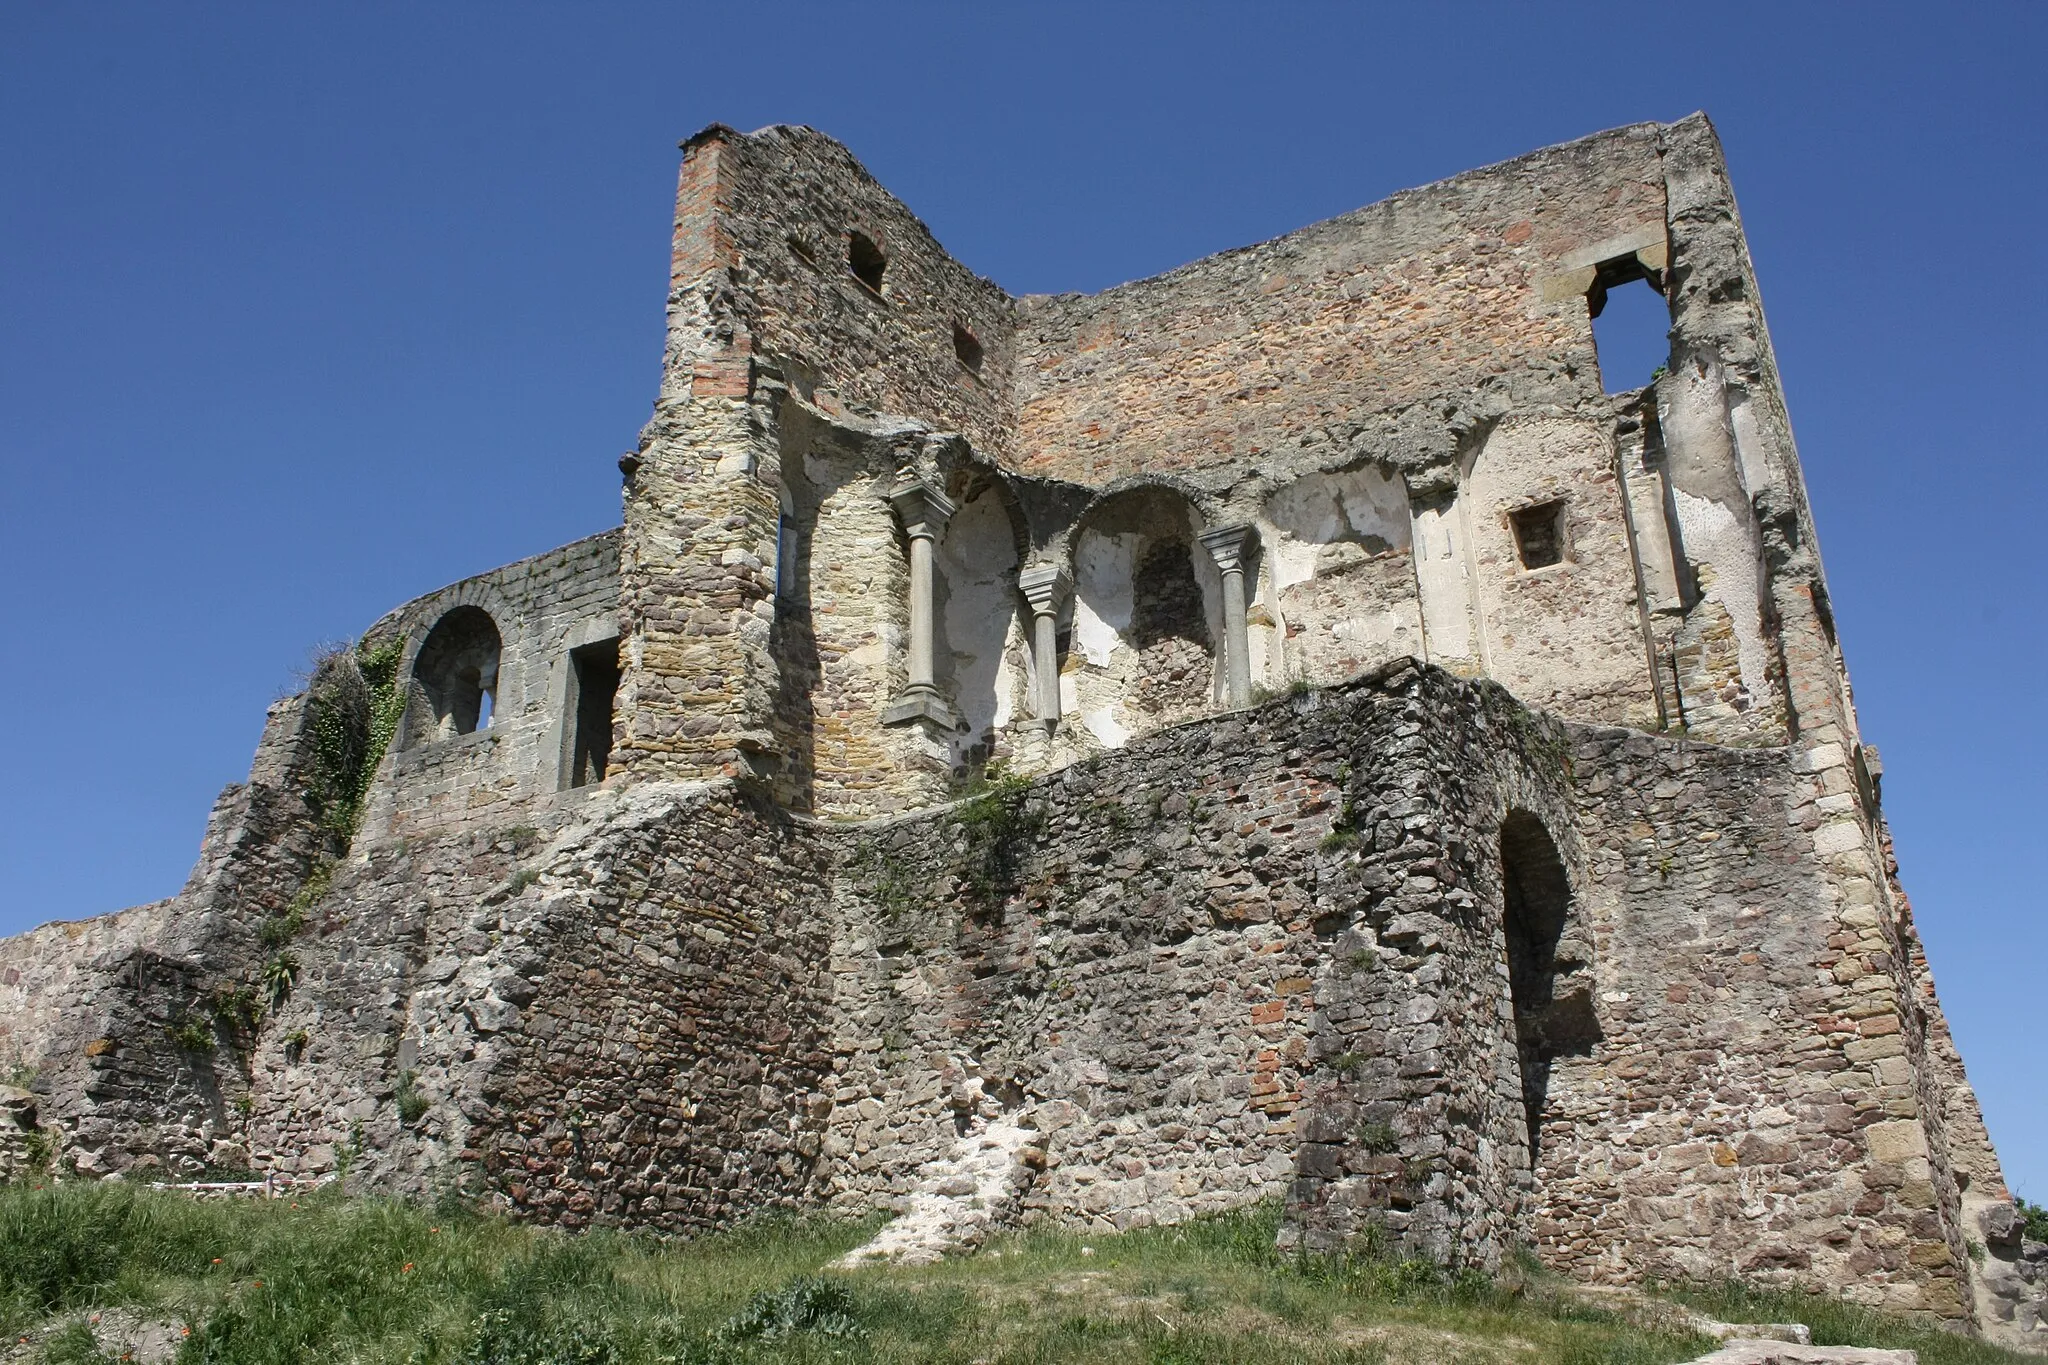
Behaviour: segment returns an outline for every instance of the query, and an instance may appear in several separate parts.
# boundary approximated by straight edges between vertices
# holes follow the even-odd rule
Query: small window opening
[[[1564,561],[1564,503],[1560,500],[1520,509],[1510,513],[1510,521],[1522,567],[1532,570],[1559,564]]]
[[[602,783],[608,768],[611,749],[615,697],[620,677],[617,639],[612,639],[573,650],[570,656],[572,724],[566,786],[572,789]]]
[[[870,238],[858,230],[849,230],[848,262],[852,275],[878,296],[882,291],[887,259],[879,246]]]
[[[1595,348],[1604,393],[1623,393],[1650,383],[1668,362],[1670,314],[1664,291],[1664,272],[1643,266],[1634,253],[1602,262],[1586,295],[1589,315],[1594,322]],[[1640,280],[1647,288],[1623,288]]]
[[[490,726],[498,678],[501,643],[500,633],[489,614],[476,606],[464,605],[452,609],[435,624],[416,655],[413,672],[432,710],[432,734],[439,739],[469,733]]]
[[[793,592],[796,578],[797,528],[794,519],[785,511],[778,520],[775,573],[775,597],[777,601],[787,601]]]
[[[982,366],[984,355],[983,347],[971,331],[956,322],[953,326],[953,340],[956,354],[962,365],[970,371],[978,374]]]

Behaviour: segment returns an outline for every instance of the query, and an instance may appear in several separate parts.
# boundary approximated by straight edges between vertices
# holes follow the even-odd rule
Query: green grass
[[[769,1221],[687,1243],[613,1231],[566,1237],[446,1205],[434,1208],[324,1195],[298,1201],[194,1201],[114,1183],[0,1188],[0,1327],[34,1337],[46,1362],[103,1360],[75,1326],[87,1312],[122,1307],[188,1324],[179,1365],[279,1365],[303,1361],[444,1365],[697,1365],[742,1361],[1178,1365],[1182,1362],[1565,1362],[1569,1365],[1657,1365],[1703,1354],[1707,1342],[1638,1328],[1539,1278],[1517,1294],[1479,1277],[1384,1260],[1287,1261],[1272,1250],[1278,1214],[1266,1207],[1177,1227],[1090,1238],[1056,1232],[1010,1236],[979,1255],[931,1266],[832,1273],[823,1267],[872,1233],[875,1222]],[[1923,1355],[1929,1361],[2002,1359],[1982,1355]]]

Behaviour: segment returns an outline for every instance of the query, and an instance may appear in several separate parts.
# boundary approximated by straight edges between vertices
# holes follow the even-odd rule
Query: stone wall
[[[1462,838],[1502,808],[1493,765],[1470,779],[1489,788],[1478,810],[1445,815],[1436,800],[1456,763],[1439,730],[1477,738],[1451,710],[1467,693],[1406,668],[1375,682],[1164,732],[1025,788],[1001,789],[938,812],[842,833],[833,949],[835,1088],[821,1180],[828,1199],[847,1208],[902,1204],[988,1101],[1032,1133],[1041,1173],[1022,1201],[1024,1216],[1110,1228],[1164,1222],[1309,1187],[1296,1212],[1321,1226],[1337,1166],[1393,1167],[1415,1177],[1351,1192],[1393,1238],[1419,1252],[1491,1264],[1516,1218],[1513,1178],[1499,1162],[1517,1142],[1501,1087],[1514,1057],[1487,948],[1500,952],[1442,859],[1451,845],[1482,859],[1491,837]],[[1481,724],[1520,791],[1537,789],[1511,731]],[[1440,992],[1473,995],[1466,1022],[1441,1023]],[[1453,917],[1480,934],[1478,952],[1447,927]]]
[[[1746,1275],[2015,1332],[2038,1320],[2038,1284],[1891,865],[1875,751],[1863,747],[1741,222],[1712,128],[1698,115],[1557,146],[1101,295],[1012,300],[956,263],[838,144],[808,129],[706,130],[684,148],[662,390],[624,474],[624,527],[411,602],[371,628],[419,681],[356,838],[291,946],[298,978],[254,1018],[245,995],[284,955],[261,935],[338,843],[308,793],[304,703],[275,707],[249,783],[223,795],[192,881],[175,901],[0,944],[0,1045],[37,1078],[37,1110],[82,1172],[241,1161],[416,1193],[458,1185],[544,1221],[708,1228],[768,1207],[898,1208],[968,1178],[963,1148],[1000,1134],[996,1217],[1121,1227],[1284,1194],[1294,1245],[1379,1243],[1486,1266],[1518,1238],[1582,1278]],[[1671,366],[1640,390],[1604,393],[1590,315],[1607,289],[1646,277],[1671,304]],[[614,648],[620,667],[607,776],[571,790],[578,649]]]
[[[1648,230],[1662,240],[1665,205],[1659,126],[1637,124],[1413,190],[1260,245],[1223,253],[1165,274],[1090,296],[1064,295],[1023,299],[1018,342],[1018,461],[1024,470],[1101,486],[1136,474],[1235,467],[1300,451],[1354,458],[1393,455],[1402,470],[1455,461],[1457,430],[1511,407],[1573,406],[1600,398],[1591,323],[1581,296],[1545,298],[1539,283],[1586,249]]]
[[[959,431],[992,455],[1005,448],[1014,368],[1012,302],[1002,290],[952,259],[911,211],[879,184],[840,142],[808,128],[777,124],[747,136],[715,124],[686,142],[675,226],[667,393],[701,379],[715,387],[714,367],[746,365],[749,356],[778,371],[801,397],[833,415],[891,414],[940,430]],[[886,261],[877,290],[856,275],[849,258],[855,233],[875,244]],[[971,367],[956,344],[956,328],[968,332],[980,349]]]
[[[499,820],[547,800],[567,785],[567,732],[574,725],[570,650],[618,640],[620,532],[610,531],[460,582],[397,608],[373,625],[364,638],[374,643],[403,638],[400,676],[412,686],[421,647],[438,623],[457,608],[479,608],[491,618],[499,637],[493,710],[487,725],[462,734],[438,733],[415,701],[372,790],[363,828],[373,839],[451,828],[475,819]]]
[[[809,1001],[823,955],[816,854],[792,837],[789,818],[726,787],[607,791],[554,813],[540,827],[503,825],[388,842],[370,849],[337,880],[303,946],[302,982],[259,1046],[249,1144],[266,1166],[315,1177],[344,1169],[369,1185],[427,1195],[445,1187],[498,1195],[524,1215],[576,1227],[592,1220],[700,1228],[789,1201],[805,1187],[817,1134],[800,1144],[797,1124],[817,1125],[801,1101],[816,1090],[818,1010]]]
[[[794,802],[875,814],[944,790],[896,773],[956,774],[1005,749],[1034,771],[1058,766],[1194,712],[1135,703],[1154,670],[1107,667],[1099,649],[1066,653],[1060,668],[1084,726],[1068,734],[1020,731],[1029,620],[1006,602],[1015,632],[962,651],[978,707],[964,732],[884,735],[868,720],[900,686],[902,565],[889,563],[876,498],[816,457],[820,424],[839,433],[824,445],[874,448],[856,463],[871,486],[952,441],[987,472],[1010,519],[945,564],[944,583],[966,593],[1018,543],[1019,569],[1062,569],[1079,586],[1104,551],[1096,518],[1123,493],[1181,501],[1191,528],[1256,526],[1249,579],[1251,681],[1267,690],[1343,680],[1406,653],[1503,681],[1525,700],[1579,720],[1661,727],[1737,743],[1782,743],[1794,724],[1779,626],[1810,593],[1811,535],[1749,269],[1711,128],[1699,118],[1616,130],[1431,185],[1293,234],[1099,294],[1010,300],[957,265],[834,141],[806,129],[708,130],[689,144],[682,175],[665,388],[629,467],[621,764],[647,777],[768,777]],[[1648,276],[1673,302],[1674,367],[1649,397],[1603,394],[1590,308],[1615,268]],[[1289,526],[1318,488],[1376,483],[1406,493],[1405,508],[1352,496],[1371,528]],[[1800,634],[1801,686],[1841,730],[1840,661],[1815,659]],[[1515,519],[1553,508],[1560,562],[1527,562]],[[845,617],[786,623],[792,575],[838,600]],[[854,234],[887,247],[885,285],[877,293],[851,267]],[[860,595],[819,582],[814,546],[838,541]],[[984,342],[973,368],[951,346],[955,322]],[[1217,618],[1215,567],[1199,552],[1192,567]],[[1214,628],[1208,676],[1177,679],[1223,696]],[[861,642],[842,652],[815,634],[823,625]],[[1194,654],[1166,671],[1200,673]]]
[[[64,1169],[90,1174],[121,1172],[139,1164],[192,1174],[209,1165],[245,1165],[235,1102],[250,1086],[245,1049],[254,1030],[233,995],[252,988],[269,954],[260,927],[285,909],[328,846],[316,804],[308,799],[306,709],[302,696],[273,704],[247,782],[225,788],[211,813],[197,864],[178,897],[92,921],[50,926],[0,942],[0,980],[23,1009],[7,1012],[10,1055],[38,1097],[37,1114]]]
[[[1942,1120],[1924,1112],[1915,1084],[1926,1063],[1901,1045],[1902,1012],[1874,904],[1848,901],[1823,852],[1827,779],[1787,750],[1752,752],[1665,742],[1622,731],[1582,730],[1573,755],[1588,864],[1582,894],[1600,1003],[1600,1046],[1559,1066],[1538,1180],[1548,1194],[1536,1245],[1547,1261],[1592,1279],[1736,1277],[1789,1284],[1826,1283],[1864,1302],[1961,1318],[1961,1257],[1952,1251],[1927,1132]]]

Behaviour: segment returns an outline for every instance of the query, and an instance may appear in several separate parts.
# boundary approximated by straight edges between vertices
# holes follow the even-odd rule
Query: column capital
[[[1241,523],[1217,527],[1199,533],[1197,538],[1220,570],[1226,574],[1242,570],[1245,551],[1256,534],[1251,524]]]
[[[1070,576],[1065,568],[1059,565],[1034,565],[1021,571],[1018,581],[1019,588],[1026,597],[1035,613],[1041,615],[1053,613],[1071,592],[1072,584]]]
[[[897,479],[886,496],[907,534],[914,538],[937,538],[956,509],[952,501],[910,469],[900,470]]]

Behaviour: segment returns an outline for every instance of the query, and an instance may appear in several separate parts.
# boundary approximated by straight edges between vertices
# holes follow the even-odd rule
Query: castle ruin
[[[193,876],[173,899],[0,942],[0,1047],[35,1077],[11,1109],[82,1176],[247,1168],[413,1194],[454,1187],[541,1223],[707,1229],[771,1209],[896,1210],[944,1246],[1033,1221],[1118,1229],[1280,1198],[1288,1242],[1315,1250],[1374,1245],[1488,1269],[1518,1244],[1586,1281],[1731,1278],[1817,1288],[2019,1342],[2046,1340],[2039,1276],[1938,1002],[1890,853],[1876,753],[1860,737],[1758,290],[1715,132],[1701,116],[1613,130],[1424,187],[1280,238],[1093,295],[1012,297],[960,264],[835,141],[805,127],[709,128],[683,144],[661,393],[623,473],[624,526],[403,604],[272,711],[248,781],[221,795]],[[1613,290],[1653,290],[1670,310],[1669,364],[1643,387],[1608,393],[1592,322]]]

